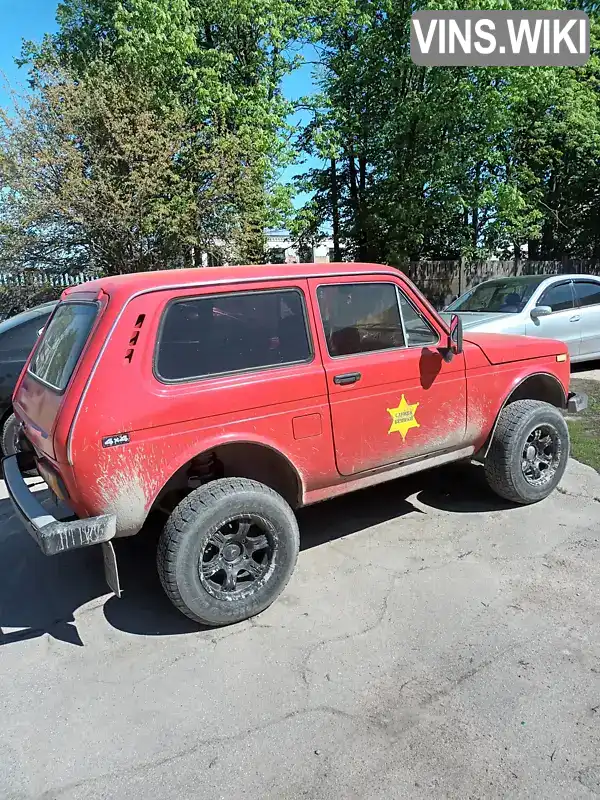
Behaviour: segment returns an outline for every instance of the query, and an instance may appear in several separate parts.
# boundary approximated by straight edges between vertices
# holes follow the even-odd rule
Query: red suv
[[[152,510],[165,516],[158,552],[158,569],[165,592],[181,611],[201,623],[220,625],[242,620],[268,607],[287,584],[298,556],[299,536],[294,509],[377,483],[457,460],[481,460],[493,491],[516,503],[533,503],[546,497],[558,485],[569,456],[569,434],[560,409],[579,410],[587,398],[568,394],[570,369],[566,345],[556,341],[492,334],[469,334],[464,340],[457,316],[449,328],[406,277],[391,267],[360,264],[308,264],[164,271],[107,278],[67,289],[28,361],[15,390],[14,409],[21,423],[21,453],[3,460],[5,480],[14,506],[46,555],[95,544],[103,546],[108,584],[120,595],[113,539],[139,533]],[[73,511],[73,517],[60,521],[38,503],[21,476],[35,465],[53,493]]]

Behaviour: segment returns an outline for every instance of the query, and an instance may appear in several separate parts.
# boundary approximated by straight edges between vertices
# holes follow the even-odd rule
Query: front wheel
[[[221,626],[241,621],[261,612],[275,600],[289,581],[297,559],[299,548],[299,533],[295,515],[284,499],[270,488],[252,480],[232,478],[217,480],[196,489],[177,506],[169,518],[161,535],[157,555],[158,573],[166,594],[178,609],[193,620],[206,625]]]
[[[537,502],[545,498],[557,487],[566,469],[570,450],[570,442],[567,424],[558,409],[544,402],[531,400],[521,400],[508,405],[501,411],[485,463],[485,472],[488,483],[495,493],[507,500],[523,505]]]

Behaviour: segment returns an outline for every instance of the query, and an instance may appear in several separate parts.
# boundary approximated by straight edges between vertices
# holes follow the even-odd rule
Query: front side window
[[[307,327],[303,297],[297,289],[278,291],[249,292],[241,294],[196,297],[175,301],[168,306],[163,319],[156,357],[156,374],[165,381],[178,381],[310,361],[312,353]]]
[[[403,347],[406,345],[395,284],[381,283],[358,283],[354,284],[325,285],[318,288],[318,300],[328,348],[330,355],[336,357]]]
[[[553,312],[562,311],[574,308],[574,303],[572,287],[571,283],[564,283],[552,286],[544,292],[538,303],[539,306],[550,306]]]
[[[579,306],[584,307],[594,305],[600,305],[600,282],[590,281],[575,281],[575,290]]]
[[[44,333],[30,364],[29,372],[55,390],[62,392],[66,387],[84,348],[98,311],[98,306],[94,303],[65,302],[60,304]]]

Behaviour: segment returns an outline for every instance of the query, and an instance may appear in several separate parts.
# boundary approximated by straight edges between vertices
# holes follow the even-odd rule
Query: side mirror
[[[42,333],[44,329],[44,326],[37,331],[37,335],[38,339],[39,337]]]
[[[453,354],[457,355],[463,352],[463,330],[462,321],[459,315],[454,314],[451,319],[450,327],[449,348]]]
[[[535,306],[531,311],[531,318],[534,320],[550,315],[552,312],[552,308],[549,306]]]
[[[463,328],[461,318],[456,314],[451,316],[450,329],[450,333],[448,337],[447,345],[443,352],[443,357],[446,362],[451,362],[454,356],[463,352]]]

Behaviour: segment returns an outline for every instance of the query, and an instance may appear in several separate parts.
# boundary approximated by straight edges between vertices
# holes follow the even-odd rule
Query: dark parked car
[[[17,422],[12,410],[12,395],[22,369],[39,335],[56,305],[56,302],[47,302],[0,322],[0,445],[4,455],[10,455],[15,452],[18,431]]]

